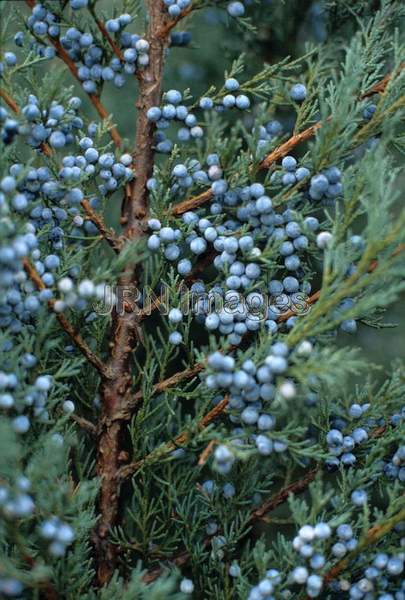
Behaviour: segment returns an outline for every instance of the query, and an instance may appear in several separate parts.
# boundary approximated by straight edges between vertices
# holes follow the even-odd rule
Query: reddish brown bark
[[[132,383],[131,356],[137,339],[141,339],[141,333],[138,314],[132,310],[121,315],[115,314],[113,318],[111,337],[111,357],[107,365],[112,373],[112,378],[104,382],[101,389],[102,401],[102,416],[99,427],[97,471],[101,481],[99,504],[100,515],[95,537],[98,585],[102,586],[110,579],[116,565],[117,549],[108,539],[111,529],[118,523],[119,493],[119,482],[117,476],[124,447],[123,441],[125,436],[128,417],[128,405]],[[144,234],[148,203],[147,179],[152,175],[154,158],[153,139],[155,126],[147,117],[147,112],[150,107],[160,104],[161,90],[165,53],[168,43],[170,29],[162,36],[168,21],[167,12],[162,4],[153,0],[148,0],[149,22],[146,38],[150,45],[149,64],[139,76],[139,92],[136,136],[133,157],[136,170],[136,176],[130,186],[130,193],[126,194],[122,209],[122,221],[125,237],[133,240],[141,238]],[[118,283],[122,286],[136,285],[140,274],[129,265]]]

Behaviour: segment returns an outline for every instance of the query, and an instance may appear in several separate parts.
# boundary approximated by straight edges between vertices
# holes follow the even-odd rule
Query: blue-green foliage
[[[404,446],[405,384],[401,363],[394,364],[384,377],[356,344],[356,336],[364,327],[392,327],[385,312],[404,290],[403,251],[405,220],[400,198],[404,111],[404,46],[399,32],[405,12],[397,1],[328,2],[153,0],[154,4],[129,0],[1,2],[0,131],[2,143],[0,190],[0,592],[1,598],[132,599],[250,599],[306,598],[403,600],[405,450]],[[116,492],[110,498],[117,511],[104,540],[96,526],[109,510],[99,499],[105,431],[113,431],[115,421],[121,424],[113,478]],[[145,145],[147,216],[137,218],[138,231],[125,229],[142,159],[125,122],[136,123],[151,133]],[[160,49],[171,84],[164,83],[160,101],[151,105],[141,96],[133,115],[135,81],[142,88],[155,67],[157,40],[167,34],[167,46]],[[125,329],[129,311],[137,311],[127,358],[112,371],[122,338],[113,336],[117,321]],[[120,410],[111,416],[107,389],[114,377],[130,383]],[[160,12],[169,32],[147,33],[148,9]],[[101,582],[98,569],[106,553],[115,558],[109,576]],[[160,310],[148,310],[151,293],[162,298]],[[218,62],[224,30],[229,44]],[[103,310],[110,301],[116,311]],[[268,60],[269,47],[277,60]]]

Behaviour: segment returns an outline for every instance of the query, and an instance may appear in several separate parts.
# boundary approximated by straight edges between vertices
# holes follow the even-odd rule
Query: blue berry
[[[307,94],[307,90],[304,84],[294,84],[290,90],[290,95],[293,100],[297,102],[301,102],[306,99]]]

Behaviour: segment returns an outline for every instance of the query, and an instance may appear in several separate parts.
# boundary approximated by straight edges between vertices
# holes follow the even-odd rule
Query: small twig
[[[19,114],[20,110],[18,106],[15,102],[6,92],[1,86],[0,89],[0,96],[14,113]]]
[[[90,6],[89,10],[99,30],[108,43],[115,54],[120,60],[120,61],[124,62],[124,58],[123,54],[121,50],[110,35],[106,28],[104,24],[97,16],[95,12],[94,7]]]
[[[201,454],[198,461],[198,466],[202,466],[205,465],[215,446],[219,443],[218,440],[214,439],[213,441],[212,439]]]
[[[181,20],[187,16],[194,10],[197,8],[191,4],[191,5],[184,10],[182,12],[179,16],[174,19],[170,21],[160,29],[157,33],[157,37],[161,38],[165,38],[170,32]]]
[[[117,237],[112,229],[107,227],[102,217],[97,212],[93,210],[88,200],[85,199],[81,201],[81,204],[89,219],[89,220],[93,222],[101,234],[104,239],[106,240],[116,253],[120,252],[124,244],[123,239]]]
[[[184,431],[174,439],[159,447],[143,458],[137,461],[124,466],[119,471],[118,475],[121,482],[132,475],[146,463],[155,458],[160,458],[169,454],[178,447],[183,445],[189,441],[191,437],[191,431]],[[197,424],[195,429],[199,432],[203,430],[224,412],[228,404],[228,397],[226,396],[197,423]]]
[[[64,314],[54,311],[55,300],[51,298],[48,302],[48,307],[55,315],[62,328],[69,336],[77,347],[85,357],[97,370],[103,379],[109,379],[109,373],[105,365],[93,352],[80,335],[75,330],[71,323],[67,319]],[[27,258],[24,258],[22,262],[25,271],[30,279],[36,286],[38,290],[43,290],[47,288],[35,268]]]
[[[398,70],[392,73],[388,73],[383,79],[375,84],[370,88],[360,95],[360,99],[364,99],[371,96],[375,94],[384,92],[389,82],[393,76],[400,73],[405,67],[405,62],[400,64]]]
[[[306,490],[315,478],[320,469],[320,464],[305,474],[305,476],[279,491],[277,494],[271,497],[260,506],[259,508],[252,512],[251,519],[254,520],[260,520],[265,517],[265,515],[284,503],[290,495],[298,494]]]
[[[95,425],[86,419],[77,415],[73,413],[69,417],[78,424],[81,428],[92,436],[95,437],[97,433],[97,429]]]
[[[259,170],[268,169],[273,164],[287,155],[296,146],[301,143],[310,139],[315,135],[316,131],[322,127],[322,122],[317,122],[301,132],[292,136],[292,137],[278,147],[265,158],[259,165]]]
[[[194,197],[188,199],[174,206],[169,213],[174,216],[179,216],[190,210],[192,210],[210,201],[214,196],[213,192],[209,189]]]

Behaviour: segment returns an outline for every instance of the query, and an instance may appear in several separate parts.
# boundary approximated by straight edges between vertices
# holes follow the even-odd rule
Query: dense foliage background
[[[313,597],[335,600],[404,600],[404,446],[403,447],[405,383],[400,359],[404,357],[404,10],[396,0],[246,0],[244,18],[232,18],[228,1],[192,1],[190,13],[172,19],[159,0],[4,0],[1,2],[1,165],[0,173],[0,598],[276,600]],[[218,236],[254,237],[258,254],[240,253],[260,273],[251,277],[252,289],[295,274],[300,291],[308,290],[314,318],[290,315],[235,337],[224,327],[220,333],[205,320],[174,313],[135,320],[128,309],[124,316],[96,314],[105,284],[149,285],[157,292],[161,283],[170,287],[170,309],[180,307],[179,281],[231,289],[227,267],[213,260],[223,249],[214,245],[192,250],[194,231],[214,224],[213,240]],[[123,53],[125,47],[118,33],[101,29],[128,12],[133,18],[125,30],[146,37],[150,31],[162,39],[138,56],[150,55],[153,66],[159,55],[164,63],[162,92],[180,89],[183,103],[199,116],[195,139],[181,144],[171,119],[159,129],[159,119],[144,117],[169,99],[148,89],[148,77],[157,82],[148,62],[126,77],[125,86],[107,81],[92,88],[80,83],[74,65],[83,67],[84,57],[73,60],[73,68],[55,43],[69,28],[92,33],[106,64]],[[283,213],[285,232],[299,223],[302,251],[298,268],[288,268],[269,227],[266,232],[252,211],[253,218],[239,215],[232,200],[225,202],[227,190],[209,195],[216,184],[229,186],[238,208],[264,198],[262,183],[277,212]],[[225,85],[232,77],[248,97],[244,110],[223,110]],[[57,16],[59,35],[49,36],[29,20],[39,9]],[[282,159],[289,154],[310,171],[302,183],[286,184],[281,177],[295,171]],[[274,370],[270,379],[258,379],[262,396],[248,398],[249,388],[242,387],[265,363]],[[176,175],[175,166],[209,173],[209,166],[221,169],[203,183]],[[330,176],[329,186],[338,185],[338,192],[310,197],[314,176]],[[159,147],[150,121],[158,121],[158,130],[176,143],[167,151],[149,155],[146,149]],[[162,228],[180,233],[174,261],[167,253]],[[282,134],[270,134],[260,150],[260,125],[281,123]],[[298,144],[294,137],[320,120],[323,129]],[[208,193],[206,200],[191,204],[198,217],[175,207]],[[212,96],[219,110],[199,110],[200,97]],[[78,180],[70,179],[60,166],[80,165]],[[305,99],[293,98],[292,85],[306,83]],[[35,139],[34,129],[42,120],[50,131]],[[185,258],[193,264],[182,272],[178,261]],[[97,158],[83,160],[87,150],[97,150]],[[42,110],[31,118],[29,106],[38,104]],[[243,186],[261,183],[257,194]],[[64,129],[65,142],[50,132]],[[62,116],[49,123],[62,106]],[[333,298],[347,292],[335,306]],[[45,54],[55,46],[56,56]],[[309,227],[313,215],[320,221]]]

